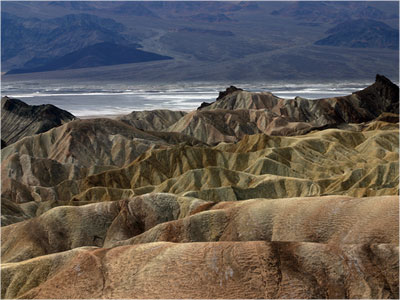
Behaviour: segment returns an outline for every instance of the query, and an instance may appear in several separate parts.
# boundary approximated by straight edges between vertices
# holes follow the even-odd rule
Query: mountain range
[[[49,61],[43,65],[35,68],[19,69],[15,69],[8,72],[7,74],[42,72],[58,70],[63,70],[85,68],[100,66],[114,65],[162,60],[173,58],[167,56],[163,56],[153,53],[140,50],[137,49],[137,45],[124,46],[105,42],[95,44],[70,53],[58,58]]]
[[[222,2],[192,2],[188,1],[172,2],[38,2],[2,2],[2,72],[7,73],[3,80],[14,80],[39,77],[50,79],[85,78],[99,81],[101,72],[110,79],[123,77],[128,80],[149,81],[253,80],[257,79],[294,80],[306,80],[318,77],[324,80],[335,80],[343,78],[369,78],[378,72],[398,80],[398,2],[392,2]],[[122,55],[125,59],[103,59],[111,53],[98,45],[114,44],[116,57],[126,47],[136,46],[129,55]],[[11,75],[39,71],[42,74]],[[71,56],[76,57],[76,63],[70,63]],[[147,52],[145,60],[139,58]],[[158,61],[169,57],[174,59]],[[90,59],[85,55],[89,50]]]
[[[399,32],[382,22],[369,19],[358,19],[344,22],[330,29],[326,33],[330,34],[329,36],[314,43],[318,45],[343,46],[353,48],[371,48],[369,47],[388,48],[398,50],[399,48]]]

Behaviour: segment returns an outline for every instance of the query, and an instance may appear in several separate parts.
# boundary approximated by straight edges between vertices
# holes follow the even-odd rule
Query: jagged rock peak
[[[243,91],[243,89],[235,87],[236,86],[232,86],[228,87],[224,92],[219,92],[219,95],[216,100],[219,100],[232,93],[236,91]]]
[[[382,83],[391,87],[397,87],[398,90],[399,87],[393,83],[386,77],[384,75],[376,74],[376,83]]]
[[[213,103],[203,102],[201,104],[197,109],[197,110],[201,110],[203,108],[211,105]]]
[[[1,102],[1,106],[2,110],[5,110],[21,116],[30,117],[28,116],[34,117],[37,119],[45,117],[47,118],[65,120],[63,119],[73,120],[77,118],[67,111],[59,108],[51,104],[34,105],[30,105],[18,99],[11,98],[7,96],[3,96]]]
[[[399,101],[399,87],[384,76],[377,73],[376,77],[375,84],[374,84],[378,90],[379,91],[381,91],[381,95],[393,100],[394,102]]]
[[[376,118],[380,113],[385,112],[399,113],[399,87],[384,76],[377,73],[375,83],[371,85],[360,91],[353,93],[358,96],[361,101],[361,107],[365,108],[372,112]]]
[[[5,96],[1,100],[1,114],[2,126],[1,130],[2,138],[7,145],[11,144],[23,138],[24,137],[44,132],[68,122],[77,118],[67,111],[61,109],[51,104],[39,105],[29,105],[23,101]]]

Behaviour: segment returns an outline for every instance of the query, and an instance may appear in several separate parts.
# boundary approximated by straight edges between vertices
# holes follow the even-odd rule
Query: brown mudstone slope
[[[189,113],[166,111],[135,112],[117,119],[73,120],[44,132],[27,136],[2,148],[1,296],[5,299],[146,298],[284,298],[300,299],[321,298],[399,298],[399,138],[398,87],[379,74],[374,84],[349,96],[317,100],[297,99],[285,100],[268,93],[253,93],[231,87],[221,93],[216,102]]]
[[[51,209],[38,217],[1,227],[2,243],[2,262],[18,262],[44,255],[69,250],[83,246],[112,247],[133,244],[139,244],[163,241],[178,242],[249,241],[253,240],[307,242],[342,244],[389,243],[398,244],[398,217],[399,211],[398,196],[385,196],[356,198],[341,196],[308,197],[276,199],[254,199],[242,201],[213,203],[191,197],[181,197],[171,194],[155,193],[119,201],[104,202],[79,206],[62,206]]]
[[[277,199],[258,199],[236,202],[221,202],[216,205],[192,198],[181,198],[167,194],[151,194],[126,201],[97,203],[78,207],[57,207],[37,218],[2,227],[2,296],[6,298],[180,298],[281,298],[336,298],[340,297],[369,298],[398,298],[398,221],[399,205],[397,196],[354,198],[341,196]],[[207,292],[203,288],[204,284],[208,286]]]
[[[2,294],[4,298],[41,299],[70,299],[85,298],[89,299],[170,298],[242,298],[263,298],[267,299],[290,298],[294,299],[353,298],[357,299],[398,298],[398,244],[352,244],[338,245],[318,243],[249,241],[243,242],[168,243],[162,242],[112,248],[79,248],[65,252],[44,256],[18,263],[8,263],[2,265]]]
[[[127,115],[122,116],[117,118],[119,120],[141,130],[148,131],[161,131],[167,128],[178,121],[180,119],[187,113],[182,111],[158,110],[154,110],[152,111],[134,111]]]

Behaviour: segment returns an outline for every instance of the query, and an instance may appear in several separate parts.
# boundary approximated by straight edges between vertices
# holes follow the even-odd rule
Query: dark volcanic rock
[[[236,91],[242,91],[244,90],[240,88],[236,88],[235,86],[231,86],[228,88],[223,92],[219,92],[219,95],[216,100],[219,100],[230,94],[231,94]]]
[[[361,91],[354,93],[362,99],[361,105],[360,106],[367,109],[377,117],[383,112],[399,113],[399,88],[396,84],[392,83],[389,79],[382,75],[377,74],[375,83]]]
[[[6,96],[1,99],[1,119],[2,127],[1,125],[2,146],[3,148],[3,139],[7,146],[27,136],[42,133],[56,127],[75,119],[77,118],[68,112],[50,104],[35,106],[29,105],[18,99],[12,99]]]
[[[202,102],[201,104],[197,109],[197,110],[201,110],[201,109],[210,105],[212,104],[207,102]]]

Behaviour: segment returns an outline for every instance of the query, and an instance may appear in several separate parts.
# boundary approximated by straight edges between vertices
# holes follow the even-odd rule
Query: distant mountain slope
[[[113,13],[116,13],[124,15],[136,16],[140,16],[157,17],[157,15],[147,8],[139,1],[132,3],[125,1],[110,2],[106,1],[53,1],[46,3],[47,5],[57,7],[61,9],[66,9],[74,11],[88,11],[92,12],[103,8],[108,10]]]
[[[392,16],[375,7],[371,6],[368,2],[360,1],[359,2],[353,1],[299,1],[293,3],[288,7],[273,11],[271,14],[275,16],[291,17],[297,19],[310,22],[332,22],[336,23],[353,18],[365,18],[384,19],[391,18]]]
[[[386,48],[398,50],[399,48],[399,31],[382,22],[369,19],[360,19],[356,20],[352,20],[341,23],[326,32],[329,36],[314,43],[317,45],[334,46],[338,46],[356,48]]]
[[[232,19],[227,16],[224,14],[219,13],[215,14],[201,13],[187,17],[188,20],[190,20],[198,22],[219,22],[217,23],[224,22],[232,22]]]
[[[52,60],[95,44],[106,42],[121,45],[140,44],[145,51],[173,57],[175,59],[141,65],[131,64],[107,66],[103,64],[104,70],[86,68],[68,72],[63,69],[58,73],[40,74],[40,78],[59,79],[111,80],[123,78],[129,81],[155,82],[202,81],[222,81],[226,84],[241,81],[284,80],[322,80],[365,79],[378,73],[384,73],[396,80],[398,76],[398,52],[373,35],[370,45],[361,51],[351,49],[348,45],[335,47],[317,45],[313,43],[329,36],[326,31],[337,24],[356,19],[367,18],[383,22],[394,28],[398,28],[398,3],[394,1],[367,2],[343,1],[302,1],[298,2],[278,1],[244,1],[240,2],[222,1],[57,1],[53,2],[17,1],[3,1],[1,5],[2,11],[2,72],[18,69],[32,69],[43,66]],[[11,80],[39,76],[33,75],[4,76],[5,80]]]
[[[234,36],[234,33],[230,31],[213,30],[196,28],[186,27],[179,30],[180,32],[191,33],[196,33],[209,35],[213,35],[223,37],[229,37]]]
[[[64,8],[69,9],[80,11],[86,11],[94,9],[91,7],[90,2],[84,1],[51,1],[47,3],[46,4],[50,6],[60,7]]]
[[[20,59],[23,58],[23,62],[22,66],[25,68],[33,68],[42,65],[52,59],[97,43],[107,42],[120,44],[127,43],[126,39],[121,33],[125,27],[120,23],[108,18],[98,17],[94,15],[84,14],[72,14],[61,17],[43,20],[36,18],[22,18],[2,11],[2,26],[1,30],[2,42],[2,50],[1,54],[2,64],[5,63],[11,69],[15,66],[21,66]]]
[[[214,12],[223,13],[231,13],[239,11],[256,11],[259,9],[259,5],[255,2],[241,1],[243,2],[221,1],[143,1],[143,5],[160,15],[162,15],[167,18],[170,18],[178,16],[191,15],[206,13],[206,14]]]
[[[52,105],[46,105],[32,106],[27,104],[20,100],[3,97],[1,100],[1,136],[8,146],[9,145],[25,137],[44,132],[75,119],[73,115],[66,111]]]
[[[138,16],[142,16],[155,18],[159,18],[156,14],[149,9],[145,7],[145,3],[137,1],[132,2],[128,1],[121,1],[119,6],[115,7],[113,10],[114,13],[123,14],[121,15]]]
[[[89,46],[52,60],[41,66],[35,68],[17,69],[11,70],[6,74],[31,73],[58,70],[76,69],[90,67],[113,65],[129,63],[135,63],[160,60],[173,59],[170,57],[161,55],[136,49],[137,45],[131,46],[124,46],[105,42]]]

